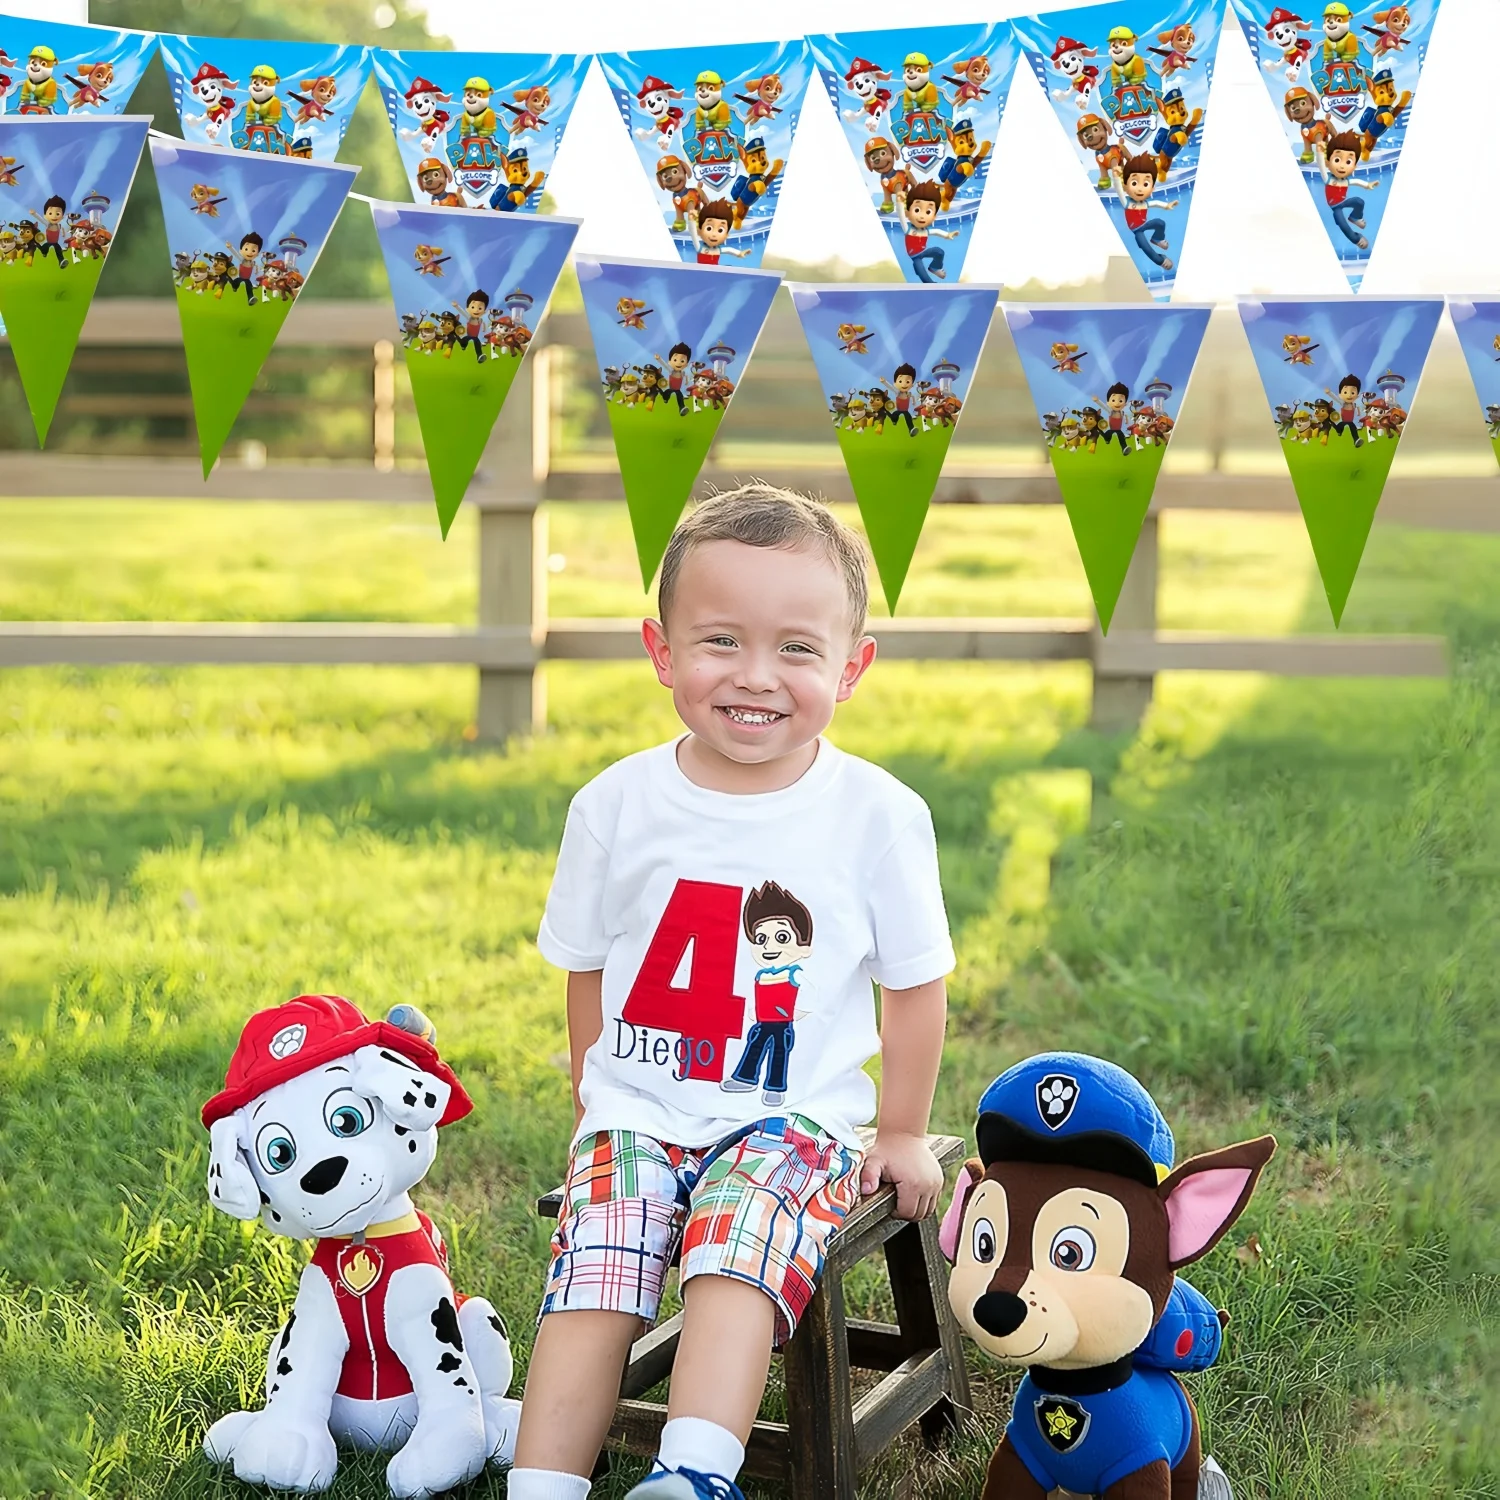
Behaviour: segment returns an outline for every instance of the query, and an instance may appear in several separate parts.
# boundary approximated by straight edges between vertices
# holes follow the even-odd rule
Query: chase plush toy
[[[231,1060],[223,1088],[202,1109],[212,1139],[207,1190],[213,1205],[241,1220],[260,1219],[272,1232],[315,1242],[291,1313],[269,1348],[264,1409],[226,1414],[207,1433],[204,1451],[243,1481],[304,1492],[327,1489],[336,1474],[336,1439],[366,1450],[394,1452],[386,1471],[390,1492],[397,1497],[428,1497],[470,1480],[492,1459],[510,1461],[520,1404],[504,1398],[514,1368],[504,1325],[487,1300],[455,1294],[442,1237],[427,1215],[415,1211],[407,1191],[423,1179],[435,1156],[438,1128],[466,1116],[472,1105],[460,1082],[438,1055],[430,1022],[411,1006],[397,1006],[386,1021],[371,1022],[348,1000],[335,996],[303,996],[249,1018]]]
[[[1174,1273],[1208,1253],[1242,1213],[1276,1144],[1269,1135],[1198,1156],[1175,1167],[1172,1132],[1151,1097],[1133,1077],[1112,1063],[1074,1053],[1049,1053],[1022,1062],[995,1079],[980,1100],[977,1125],[978,1158],[963,1169],[940,1236],[953,1268],[949,1298],[957,1319],[981,1347],[1003,1362],[1026,1367],[1003,1442],[991,1461],[982,1500],[1041,1500],[1053,1490],[1120,1500],[1228,1500],[1229,1486],[1216,1464],[1202,1458],[1196,1410],[1174,1371],[1206,1368],[1216,1358],[1226,1318]]]

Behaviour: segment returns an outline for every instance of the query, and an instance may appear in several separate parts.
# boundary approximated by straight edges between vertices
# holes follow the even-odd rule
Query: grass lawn
[[[1500,1108],[1500,538],[1376,530],[1344,629],[1443,631],[1454,644],[1451,682],[1358,682],[1167,675],[1143,730],[1117,739],[1089,733],[1083,668],[885,664],[839,714],[834,737],[910,781],[933,805],[960,961],[936,1124],[967,1135],[980,1088],[1026,1051],[1060,1044],[1117,1058],[1153,1088],[1189,1152],[1271,1128],[1283,1146],[1245,1220],[1193,1279],[1235,1314],[1222,1361],[1192,1382],[1213,1448],[1246,1498],[1348,1500],[1500,1495],[1500,1304],[1495,1235],[1500,1173],[1487,1131]],[[529,1205],[561,1172],[569,1128],[561,981],[531,946],[569,796],[599,767],[672,731],[670,705],[640,664],[550,666],[551,732],[504,754],[468,742],[474,678],[460,669],[18,670],[0,674],[0,1497],[206,1497],[249,1493],[210,1470],[197,1445],[215,1415],[258,1398],[266,1338],[290,1301],[302,1250],[214,1213],[203,1194],[207,1138],[196,1120],[247,1013],[305,990],[338,990],[377,1013],[404,999],[428,1011],[478,1108],[450,1132],[419,1200],[447,1230],[461,1288],[491,1296],[524,1342],[544,1271],[547,1232]],[[13,618],[472,619],[473,514],[463,511],[445,547],[427,507],[204,505],[53,500],[0,502],[0,614]],[[1174,514],[1163,523],[1163,624],[1178,628],[1327,631],[1327,608],[1297,519]],[[1088,592],[1060,510],[937,509],[916,552],[904,612],[1082,614]],[[622,507],[558,507],[551,519],[556,614],[632,612],[641,600]],[[1007,1412],[1009,1381],[975,1355],[975,1422],[939,1456],[903,1444],[869,1478],[866,1495],[971,1500]],[[379,1462],[346,1462],[333,1493],[344,1500],[384,1493]],[[888,1294],[873,1271],[851,1291],[857,1312],[878,1313]],[[623,1462],[596,1494],[619,1496],[640,1467]]]

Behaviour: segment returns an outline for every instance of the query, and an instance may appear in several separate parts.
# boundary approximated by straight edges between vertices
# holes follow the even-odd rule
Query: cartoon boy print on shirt
[[[727,1092],[753,1092],[759,1085],[764,1067],[763,1103],[777,1107],[786,1101],[788,1060],[794,1043],[794,1026],[802,965],[812,952],[813,920],[806,905],[772,880],[751,891],[744,905],[743,929],[759,960],[754,979],[755,1020],[750,1027],[743,1052],[731,1076],[720,1085]]]

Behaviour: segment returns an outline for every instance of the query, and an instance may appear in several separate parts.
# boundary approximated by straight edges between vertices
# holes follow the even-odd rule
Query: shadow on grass
[[[258,799],[241,797],[207,802],[167,791],[143,794],[124,807],[103,807],[87,793],[68,796],[33,818],[9,817],[0,838],[0,893],[14,894],[37,886],[50,872],[62,894],[86,900],[100,885],[126,886],[142,855],[196,838],[208,852],[226,845],[240,828],[291,805],[305,814],[358,823],[397,840],[437,826],[505,848],[555,850],[576,781],[530,775],[523,757],[506,757],[500,752],[441,745],[385,753],[322,777],[285,779]],[[483,785],[442,784],[444,768],[487,760],[515,773],[487,778]]]

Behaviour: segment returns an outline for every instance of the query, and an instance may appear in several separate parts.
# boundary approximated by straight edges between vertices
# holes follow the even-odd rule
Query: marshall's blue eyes
[[[261,1128],[256,1138],[256,1154],[267,1172],[274,1175],[287,1170],[296,1160],[296,1146],[285,1126],[275,1123],[269,1123]]]
[[[358,1136],[372,1124],[374,1119],[373,1107],[369,1101],[348,1089],[339,1089],[329,1096],[324,1105],[324,1121],[330,1133],[339,1138],[346,1139]]]

